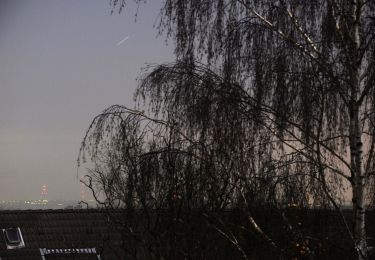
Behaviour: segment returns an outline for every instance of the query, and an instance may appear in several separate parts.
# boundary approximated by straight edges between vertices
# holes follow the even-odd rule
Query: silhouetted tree
[[[120,189],[126,205],[154,203],[167,208],[178,203],[188,208],[201,207],[209,209],[222,209],[235,206],[245,208],[254,229],[274,247],[279,248],[262,230],[251,216],[249,209],[257,205],[283,208],[293,204],[304,207],[311,203],[331,205],[340,211],[340,205],[349,190],[352,197],[353,211],[353,228],[342,218],[359,259],[366,259],[369,253],[365,225],[365,213],[374,191],[375,49],[375,2],[360,0],[311,0],[307,1],[239,0],[165,0],[159,28],[175,41],[176,62],[148,68],[135,95],[146,104],[155,120],[138,112],[115,106],[107,110],[94,121],[87,134],[81,150],[90,149],[96,167],[108,167],[102,172],[106,182],[117,170],[126,169],[121,178],[124,182]],[[138,180],[149,176],[147,189],[137,193],[140,198],[131,196],[135,191],[132,174],[134,163]],[[97,159],[105,156],[114,157],[112,153],[120,155],[115,164],[109,159]],[[124,6],[126,1],[112,1],[113,6]],[[150,127],[141,120],[151,121],[155,126]],[[135,131],[124,130],[136,123]],[[130,149],[132,157],[126,157],[125,149]],[[121,115],[127,115],[126,120],[121,119]],[[108,187],[100,183],[102,190]],[[227,237],[235,244],[237,240]]]

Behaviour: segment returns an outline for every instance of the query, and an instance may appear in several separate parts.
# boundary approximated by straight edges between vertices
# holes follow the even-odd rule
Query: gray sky
[[[48,184],[49,199],[79,199],[79,183],[77,179],[76,159],[82,137],[93,117],[112,104],[122,104],[133,108],[133,93],[136,86],[136,78],[146,63],[160,63],[173,60],[172,44],[166,46],[164,36],[156,38],[157,30],[153,28],[161,6],[161,0],[153,0],[149,3],[140,7],[137,22],[134,21],[135,6],[130,4],[124,13],[110,15],[109,0],[0,0],[0,200],[36,199],[40,197],[41,185]],[[80,174],[86,173],[82,168]]]

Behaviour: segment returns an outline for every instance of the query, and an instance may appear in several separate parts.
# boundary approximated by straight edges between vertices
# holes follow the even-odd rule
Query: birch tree
[[[221,0],[213,1],[167,1],[164,5],[160,28],[173,38],[176,44],[176,54],[178,61],[190,65],[183,75],[189,75],[190,70],[199,73],[200,67],[193,64],[200,62],[221,76],[223,83],[232,86],[219,89],[208,86],[208,95],[213,91],[224,91],[227,99],[232,99],[239,111],[247,113],[274,134],[275,139],[281,142],[289,155],[291,150],[300,156],[302,161],[318,166],[323,183],[332,176],[338,176],[350,185],[353,208],[353,236],[359,259],[366,258],[367,250],[365,224],[366,196],[373,178],[374,132],[373,127],[374,93],[374,21],[375,5],[374,1],[355,0],[351,1],[330,0],[320,1],[250,1],[246,0],[230,1]],[[194,94],[203,90],[194,88],[201,78],[192,82],[183,78],[175,79],[169,75],[177,67],[168,65],[154,70],[141,85],[139,93],[150,98],[157,113],[161,110],[167,111],[168,115],[186,120],[191,124],[198,124],[196,117],[189,118],[189,109],[195,101]],[[259,107],[259,117],[248,111]]]
[[[195,148],[202,144],[200,152],[189,150],[197,159],[208,155],[211,167],[220,173],[227,174],[230,185],[225,187],[229,205],[235,201],[249,204],[256,200],[254,196],[258,193],[274,206],[281,207],[292,203],[304,206],[312,202],[325,201],[339,211],[341,202],[350,197],[353,210],[352,226],[346,223],[348,233],[352,237],[357,259],[366,259],[370,253],[367,244],[365,212],[373,197],[375,168],[374,162],[375,78],[375,2],[362,0],[312,0],[306,1],[272,0],[165,0],[162,7],[159,30],[175,43],[176,62],[149,67],[141,81],[136,93],[139,101],[143,100],[154,117],[174,126],[180,136]],[[125,5],[124,1],[112,1],[113,8],[121,8]],[[203,201],[213,197],[200,192]],[[184,150],[188,147],[183,145],[178,148]],[[210,186],[212,191],[218,188]]]

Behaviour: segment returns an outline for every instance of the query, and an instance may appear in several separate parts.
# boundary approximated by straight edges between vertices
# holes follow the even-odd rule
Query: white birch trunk
[[[363,167],[362,149],[361,130],[360,122],[358,118],[359,114],[358,108],[355,108],[353,112],[354,112],[354,118],[351,118],[350,133],[351,164],[352,170],[352,178],[353,210],[353,230],[354,240],[358,256],[360,260],[366,259],[367,247],[366,239],[365,220],[366,205],[365,204],[365,179]]]
[[[351,10],[351,27],[349,32],[351,40],[349,54],[350,60],[347,61],[347,68],[350,75],[350,103],[349,107],[350,121],[350,127],[349,131],[351,159],[352,177],[353,225],[353,229],[354,241],[357,252],[357,256],[359,260],[363,260],[367,258],[367,248],[365,222],[366,205],[365,201],[366,183],[362,152],[363,154],[362,132],[360,118],[360,109],[361,105],[358,101],[360,94],[360,69],[359,60],[360,32],[361,0],[352,1]]]

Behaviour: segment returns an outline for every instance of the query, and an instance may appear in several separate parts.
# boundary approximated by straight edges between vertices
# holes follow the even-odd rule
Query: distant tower
[[[41,188],[41,199],[43,200],[47,200],[48,190],[47,185],[45,184],[43,184]]]

